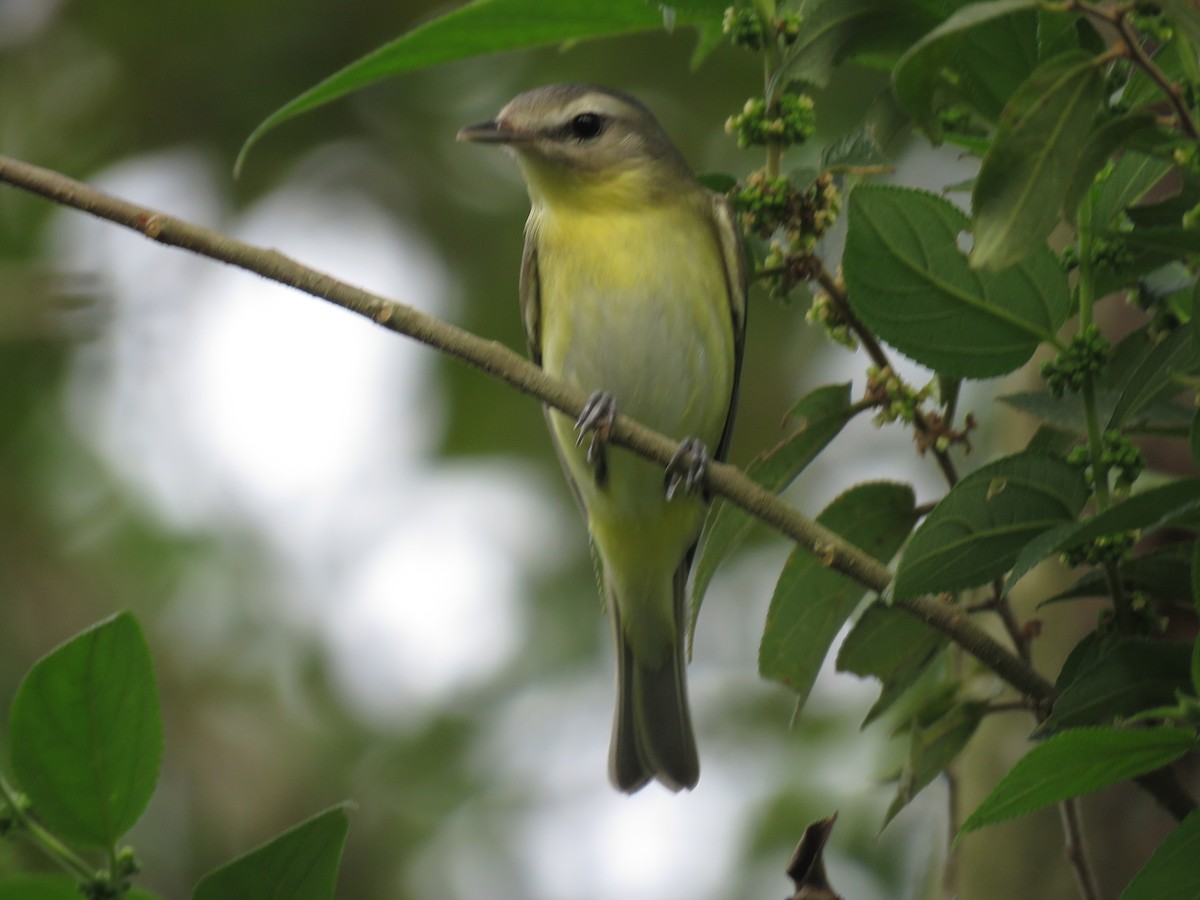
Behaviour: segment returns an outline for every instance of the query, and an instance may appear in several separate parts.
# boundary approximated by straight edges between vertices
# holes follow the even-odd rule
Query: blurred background
[[[610,636],[595,593],[584,530],[558,470],[536,405],[480,375],[345,312],[8,189],[0,189],[0,710],[6,709],[24,671],[51,647],[118,609],[135,610],[152,644],[166,723],[165,762],[153,805],[130,838],[145,867],[144,885],[168,899],[187,896],[198,876],[328,805],[356,800],[338,895],[345,898],[781,898],[791,892],[784,866],[806,823],[841,810],[826,856],[833,884],[849,899],[936,897],[946,824],[944,785],[935,783],[879,835],[902,752],[880,727],[857,729],[878,688],[827,668],[798,720],[787,692],[756,677],[757,639],[787,545],[763,531],[720,572],[701,614],[690,681],[704,773],[696,792],[675,797],[654,785],[630,799],[609,789],[605,769],[614,688]],[[458,127],[489,117],[516,92],[550,81],[597,81],[639,94],[657,113],[697,170],[744,172],[760,162],[723,135],[722,122],[761,86],[757,60],[725,47],[691,73],[692,33],[663,33],[458,63],[398,78],[287,124],[257,145],[239,182],[230,173],[240,143],[270,111],[351,60],[445,9],[434,3],[209,0],[205,3],[0,0],[0,152],[89,181],[116,194],[277,249],[335,275],[521,349],[516,290],[526,199],[515,170],[501,154],[453,142]],[[851,378],[861,389],[863,362],[806,327],[802,300],[789,307],[754,295],[733,460],[742,463],[781,438],[782,415],[810,387]],[[964,841],[963,896],[1071,896],[1055,815],[1048,812]],[[879,477],[914,482],[921,502],[941,495],[938,473],[898,427],[878,432],[862,420],[788,494],[811,515],[850,484]],[[1028,722],[986,725],[967,758],[963,803],[975,803],[1022,748]],[[853,127],[887,76],[851,67],[816,103],[822,141]],[[914,148],[902,152],[903,181],[939,187],[971,175],[971,162]],[[1026,426],[988,416],[966,468],[1016,446]],[[30,850],[0,843],[0,874],[45,865]],[[1086,627],[1093,612],[1068,603],[1047,614]],[[1137,865],[1137,848],[1101,859],[1101,868]],[[1069,645],[1039,648],[1051,676]],[[979,408],[999,386],[984,385],[963,406]],[[1147,830],[1166,827],[1142,804]]]

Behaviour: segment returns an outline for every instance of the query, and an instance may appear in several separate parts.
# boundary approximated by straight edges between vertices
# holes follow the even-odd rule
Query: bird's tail
[[[616,637],[618,676],[618,696],[609,761],[610,778],[619,791],[634,793],[654,778],[673,791],[694,788],[699,779],[699,763],[687,696],[683,639],[685,628],[684,603],[688,566],[685,561],[673,579],[675,619],[674,645],[655,667],[638,658],[622,627],[617,603],[610,590],[608,599]]]

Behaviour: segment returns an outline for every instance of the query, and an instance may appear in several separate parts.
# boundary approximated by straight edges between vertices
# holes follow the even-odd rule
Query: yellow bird
[[[699,765],[686,691],[683,638],[687,623],[686,584],[707,501],[695,492],[712,446],[717,459],[725,458],[732,427],[744,337],[746,282],[744,258],[734,216],[726,202],[699,183],[654,116],[637,99],[605,87],[560,83],[517,95],[493,120],[461,129],[459,140],[501,144],[516,158],[531,200],[520,283],[523,317],[531,355],[546,371],[592,394],[578,423],[556,411],[546,412],[552,438],[587,522],[617,640],[618,695],[609,765],[611,781],[622,791],[634,793],[654,778],[675,791],[697,785]],[[622,448],[605,446],[616,409],[681,442],[680,450],[665,479],[662,469]]]

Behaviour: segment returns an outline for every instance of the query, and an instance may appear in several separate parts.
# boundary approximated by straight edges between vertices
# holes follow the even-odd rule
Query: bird
[[[736,216],[726,199],[703,186],[650,110],[632,95],[598,85],[567,83],[542,86],[517,95],[491,120],[462,128],[458,140],[502,146],[517,162],[531,201],[518,289],[530,357],[545,371],[588,394],[588,401],[577,421],[550,407],[544,409],[555,450],[586,520],[603,601],[612,621],[617,661],[617,701],[608,763],[610,781],[621,792],[635,793],[654,779],[673,792],[697,786],[699,763],[686,686],[684,638],[688,623],[687,580],[709,500],[701,487],[709,458],[727,458],[744,347],[746,308],[746,265]],[[679,449],[667,470],[607,441],[618,410],[679,442]]]

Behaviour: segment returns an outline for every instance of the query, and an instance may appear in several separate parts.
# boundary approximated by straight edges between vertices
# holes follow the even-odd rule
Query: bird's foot
[[[702,485],[711,456],[707,446],[697,438],[689,437],[681,441],[666,468],[666,498],[672,501],[682,486],[685,495],[695,494]]]
[[[577,435],[576,446],[581,446],[586,438],[590,435],[590,441],[587,452],[587,462],[598,470],[604,467],[604,453],[616,416],[616,402],[612,394],[605,391],[594,391],[589,397],[575,425]]]

